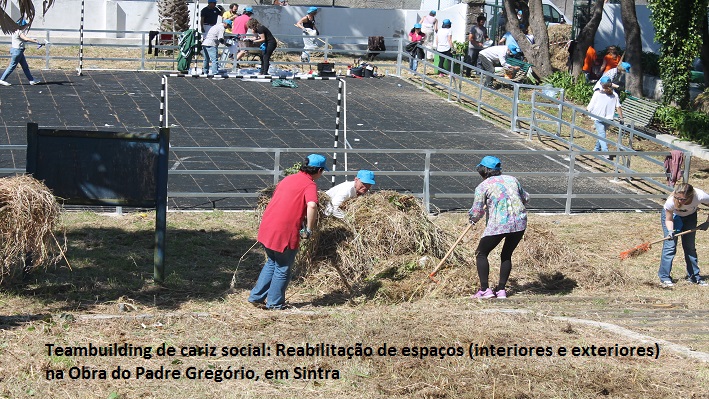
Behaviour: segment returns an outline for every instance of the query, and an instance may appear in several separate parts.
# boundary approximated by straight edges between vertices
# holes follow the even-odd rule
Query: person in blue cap
[[[338,218],[344,218],[345,214],[340,207],[345,201],[367,193],[375,183],[375,177],[373,172],[369,170],[361,169],[353,181],[346,181],[335,186],[328,190],[326,193],[330,198],[330,203],[325,210],[325,214],[334,216]]]
[[[424,57],[423,49],[417,45],[423,45],[426,35],[422,32],[421,28],[421,24],[416,23],[409,33],[409,39],[411,42],[409,45],[411,46],[410,55],[410,69],[416,72],[418,65],[418,60]],[[406,50],[409,50],[408,46]]]
[[[508,175],[503,175],[501,161],[495,156],[485,156],[475,169],[484,180],[475,188],[474,203],[468,212],[470,224],[474,224],[486,216],[487,224],[475,252],[477,270],[480,281],[480,290],[472,297],[478,299],[487,299],[495,297],[502,299],[507,298],[507,293],[505,287],[512,268],[512,254],[523,237],[527,224],[527,216],[526,205],[529,200],[529,195],[521,186],[517,179]],[[495,290],[491,289],[489,285],[489,269],[488,255],[504,240],[501,254],[500,277]]]
[[[309,51],[317,48],[314,36],[320,35],[316,23],[315,18],[319,10],[317,7],[310,7],[307,12],[307,14],[298,21],[295,26],[302,30],[304,36],[307,36],[303,39],[304,45],[304,49],[301,55],[301,62],[310,62],[310,58]]]
[[[631,64],[627,62],[621,62],[614,68],[610,69],[604,73],[603,72],[602,78],[605,77],[609,78],[613,89],[620,89],[622,90],[625,86],[625,78],[626,74],[630,72]],[[594,85],[594,91],[601,90],[601,84],[600,80]]]
[[[224,34],[225,36],[225,29],[232,26],[232,20],[223,20],[222,22],[210,28],[208,32],[205,36],[202,43],[203,55],[204,58],[203,63],[202,73],[205,74],[217,75],[219,71],[218,54],[218,47],[220,43],[225,43]]]
[[[617,111],[620,123],[624,124],[622,110],[618,94],[613,89],[611,79],[605,75],[596,83],[601,88],[595,91],[587,107],[587,111],[596,116],[610,120],[612,120]],[[608,147],[606,142],[599,138],[606,138],[606,130],[608,127],[608,123],[593,117],[596,133],[599,137],[594,147],[594,151],[608,151]],[[611,156],[605,155],[605,159],[611,159]]]
[[[449,19],[445,19],[442,24],[442,28],[438,32],[435,39],[435,45],[436,51],[445,56],[452,57],[452,50],[453,46],[452,37],[452,24]],[[443,67],[445,60],[444,58],[439,56],[438,63],[439,76],[443,77],[447,76],[443,73]]]
[[[7,79],[11,73],[15,70],[18,64],[20,65],[31,86],[41,83],[33,78],[24,54],[25,48],[25,43],[30,42],[40,44],[37,40],[26,35],[29,28],[29,24],[26,20],[21,18],[20,20],[16,21],[20,29],[13,32],[11,37],[10,62],[0,79],[0,85],[5,86],[11,86]]]
[[[265,210],[259,227],[257,239],[265,248],[267,259],[247,300],[255,306],[271,309],[283,309],[285,305],[285,293],[291,277],[291,269],[299,248],[300,239],[309,239],[317,223],[318,209],[318,195],[315,181],[323,175],[324,171],[329,171],[326,165],[326,158],[319,154],[311,154],[302,162],[299,172],[285,177],[276,187],[272,197]]]

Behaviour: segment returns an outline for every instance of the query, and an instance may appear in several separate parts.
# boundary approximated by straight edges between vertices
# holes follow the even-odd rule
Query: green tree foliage
[[[702,43],[701,29],[703,25],[703,21],[707,16],[707,7],[709,0],[649,0],[649,6],[652,12],[651,18],[656,32],[655,37],[656,41],[661,44],[660,69],[661,78],[663,82],[663,103],[668,104],[675,104],[683,109],[689,106],[689,94],[690,72],[693,59],[699,56]]]

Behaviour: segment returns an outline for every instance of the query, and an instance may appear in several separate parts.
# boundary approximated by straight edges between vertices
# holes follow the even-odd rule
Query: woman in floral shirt
[[[524,235],[527,222],[527,214],[525,206],[529,199],[529,195],[521,186],[516,178],[501,173],[501,162],[498,158],[486,155],[476,167],[483,180],[476,188],[473,206],[468,212],[471,224],[475,224],[487,214],[487,225],[476,249],[476,263],[481,285],[480,290],[472,297],[483,299],[494,298],[507,298],[505,287],[512,268],[512,254]],[[501,257],[500,278],[497,286],[494,291],[488,286],[489,270],[488,254],[504,239]]]

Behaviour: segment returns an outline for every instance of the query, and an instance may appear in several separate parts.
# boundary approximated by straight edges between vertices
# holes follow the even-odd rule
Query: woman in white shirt
[[[449,19],[445,19],[442,24],[442,28],[439,30],[435,40],[436,51],[443,55],[447,56],[452,57],[452,49],[453,45],[452,40],[452,35],[451,22]],[[442,72],[444,61],[443,57],[439,56],[438,65],[439,72],[439,76],[442,77],[446,76]]]

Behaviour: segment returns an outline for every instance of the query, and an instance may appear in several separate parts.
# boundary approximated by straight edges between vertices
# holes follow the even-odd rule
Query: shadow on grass
[[[236,269],[234,289],[250,289],[255,282],[262,265],[263,255],[260,244],[253,247],[255,240],[224,230],[184,229],[168,229],[166,239],[164,283],[158,284],[153,280],[154,232],[149,230],[128,231],[117,228],[103,228],[86,227],[67,231],[67,257],[71,265],[71,271],[63,260],[59,266],[33,272],[25,276],[24,281],[11,283],[5,287],[10,294],[31,297],[46,304],[59,303],[60,310],[73,311],[114,302],[129,302],[137,305],[150,306],[166,309],[177,308],[181,303],[196,299],[210,301],[225,297]]]
[[[538,294],[569,294],[572,290],[578,286],[576,281],[567,277],[562,273],[557,271],[553,273],[539,273],[537,281],[519,285],[516,279],[510,279],[509,285],[514,291]]]

